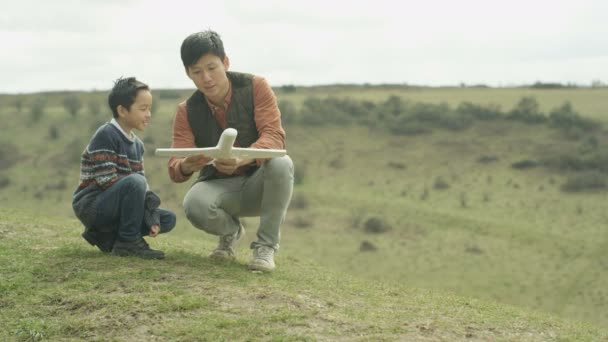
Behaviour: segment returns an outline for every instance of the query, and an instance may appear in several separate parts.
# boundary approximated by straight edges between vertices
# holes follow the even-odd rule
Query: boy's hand
[[[214,159],[214,165],[216,169],[222,173],[228,175],[232,175],[240,166],[251,164],[255,159],[245,159],[237,158],[235,159]]]
[[[149,236],[151,237],[155,237],[160,233],[160,229],[159,225],[155,224],[150,227]]]

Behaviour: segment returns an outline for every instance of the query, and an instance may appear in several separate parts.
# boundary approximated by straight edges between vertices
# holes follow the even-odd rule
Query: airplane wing
[[[242,148],[234,147],[230,149],[229,156],[226,157],[222,155],[220,148],[216,147],[212,147],[210,148],[158,148],[154,151],[156,156],[167,157],[185,157],[204,154],[203,155],[212,158],[247,158],[260,159],[280,157],[284,156],[287,154],[286,150],[278,149],[268,149]]]
[[[154,151],[156,156],[167,157],[186,157],[198,155],[204,155],[211,158],[215,158],[219,154],[220,150],[218,147],[209,147],[207,148],[158,148]]]
[[[233,147],[230,153],[233,158],[247,158],[260,159],[280,157],[287,155],[286,150],[282,149],[267,149],[245,148]]]

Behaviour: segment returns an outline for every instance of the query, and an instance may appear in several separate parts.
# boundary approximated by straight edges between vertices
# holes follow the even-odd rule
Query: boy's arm
[[[119,180],[117,169],[118,154],[115,150],[110,137],[104,134],[99,134],[94,137],[87,147],[87,151],[88,159],[86,165],[83,165],[83,173],[88,173],[88,176],[93,179],[98,186],[105,190]]]

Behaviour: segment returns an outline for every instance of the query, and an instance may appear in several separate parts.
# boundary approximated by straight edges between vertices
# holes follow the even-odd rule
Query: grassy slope
[[[607,332],[584,324],[569,322],[495,303],[375,281],[363,281],[332,272],[303,260],[287,249],[278,256],[278,271],[270,275],[251,273],[246,270],[246,252],[241,247],[237,263],[217,263],[204,256],[213,245],[207,239],[193,239],[186,229],[152,240],[152,246],[166,250],[168,257],[163,262],[105,256],[79,238],[80,226],[76,220],[51,216],[41,217],[30,211],[0,209],[0,327],[0,340],[182,340],[390,340],[401,339],[424,340],[596,340],[608,337]]]
[[[305,198],[309,204],[303,209],[291,208],[283,231],[282,250],[299,260],[311,260],[338,271],[413,287],[445,291],[527,307],[602,325],[608,324],[608,260],[604,251],[608,242],[604,227],[608,216],[605,212],[606,193],[566,195],[558,190],[566,175],[541,170],[515,171],[508,166],[513,162],[575,147],[578,143],[565,140],[553,130],[535,126],[491,124],[477,124],[467,131],[456,133],[438,130],[427,136],[395,137],[361,127],[288,127],[289,150],[300,173],[304,173],[304,183],[296,188],[295,198]],[[18,150],[18,165],[0,173],[10,179],[10,184],[0,190],[0,208],[36,209],[39,217],[51,214],[71,218],[70,195],[78,175],[78,156],[97,123],[107,117],[93,118],[84,110],[74,122],[60,107],[51,107],[39,123],[29,125],[27,109],[20,115],[5,107],[0,109],[0,144],[13,141]],[[399,95],[416,100],[448,100],[455,103],[464,100],[513,104],[524,92],[531,92],[546,110],[570,99],[576,109],[587,116],[586,108],[596,108],[595,117],[608,108],[606,90],[534,91],[523,89],[431,89],[424,91],[401,91]],[[151,185],[161,194],[165,205],[181,213],[180,202],[190,183],[172,185],[167,179],[164,160],[147,156],[146,168]],[[149,151],[169,145],[171,116],[176,101],[164,100],[149,129],[142,135]],[[393,228],[385,234],[366,234],[362,228],[364,220],[375,215],[381,217]],[[390,92],[373,90],[364,92],[339,94],[382,101]],[[188,226],[180,213],[180,230],[197,240],[202,235]],[[497,155],[498,163],[483,165],[475,162],[480,155]],[[441,191],[432,188],[436,177],[443,177],[451,186]],[[296,100],[316,91],[312,89],[278,96]],[[359,252],[362,241],[372,242],[378,249],[373,252]],[[48,139],[51,125],[61,127],[57,140]],[[249,239],[253,239],[256,221],[248,219]],[[397,169],[387,166],[391,162],[403,163],[406,168]],[[313,151],[324,151],[323,158],[312,158]],[[600,137],[600,147],[606,147],[605,134]],[[429,195],[425,200],[420,199],[426,188]]]

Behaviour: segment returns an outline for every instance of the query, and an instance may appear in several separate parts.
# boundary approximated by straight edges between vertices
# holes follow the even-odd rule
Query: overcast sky
[[[501,0],[333,1],[327,0],[277,1],[216,1],[60,0],[46,1],[20,0],[14,1],[0,0],[0,93],[32,92],[50,90],[101,90],[110,88],[114,79],[121,76],[136,76],[154,88],[188,88],[193,86],[183,70],[179,54],[180,43],[190,33],[211,28],[222,36],[226,51],[231,60],[231,69],[265,76],[272,85],[308,85],[338,83],[402,83],[428,85],[486,84],[496,86],[527,84],[535,81],[589,84],[594,80],[608,81],[608,0]]]

